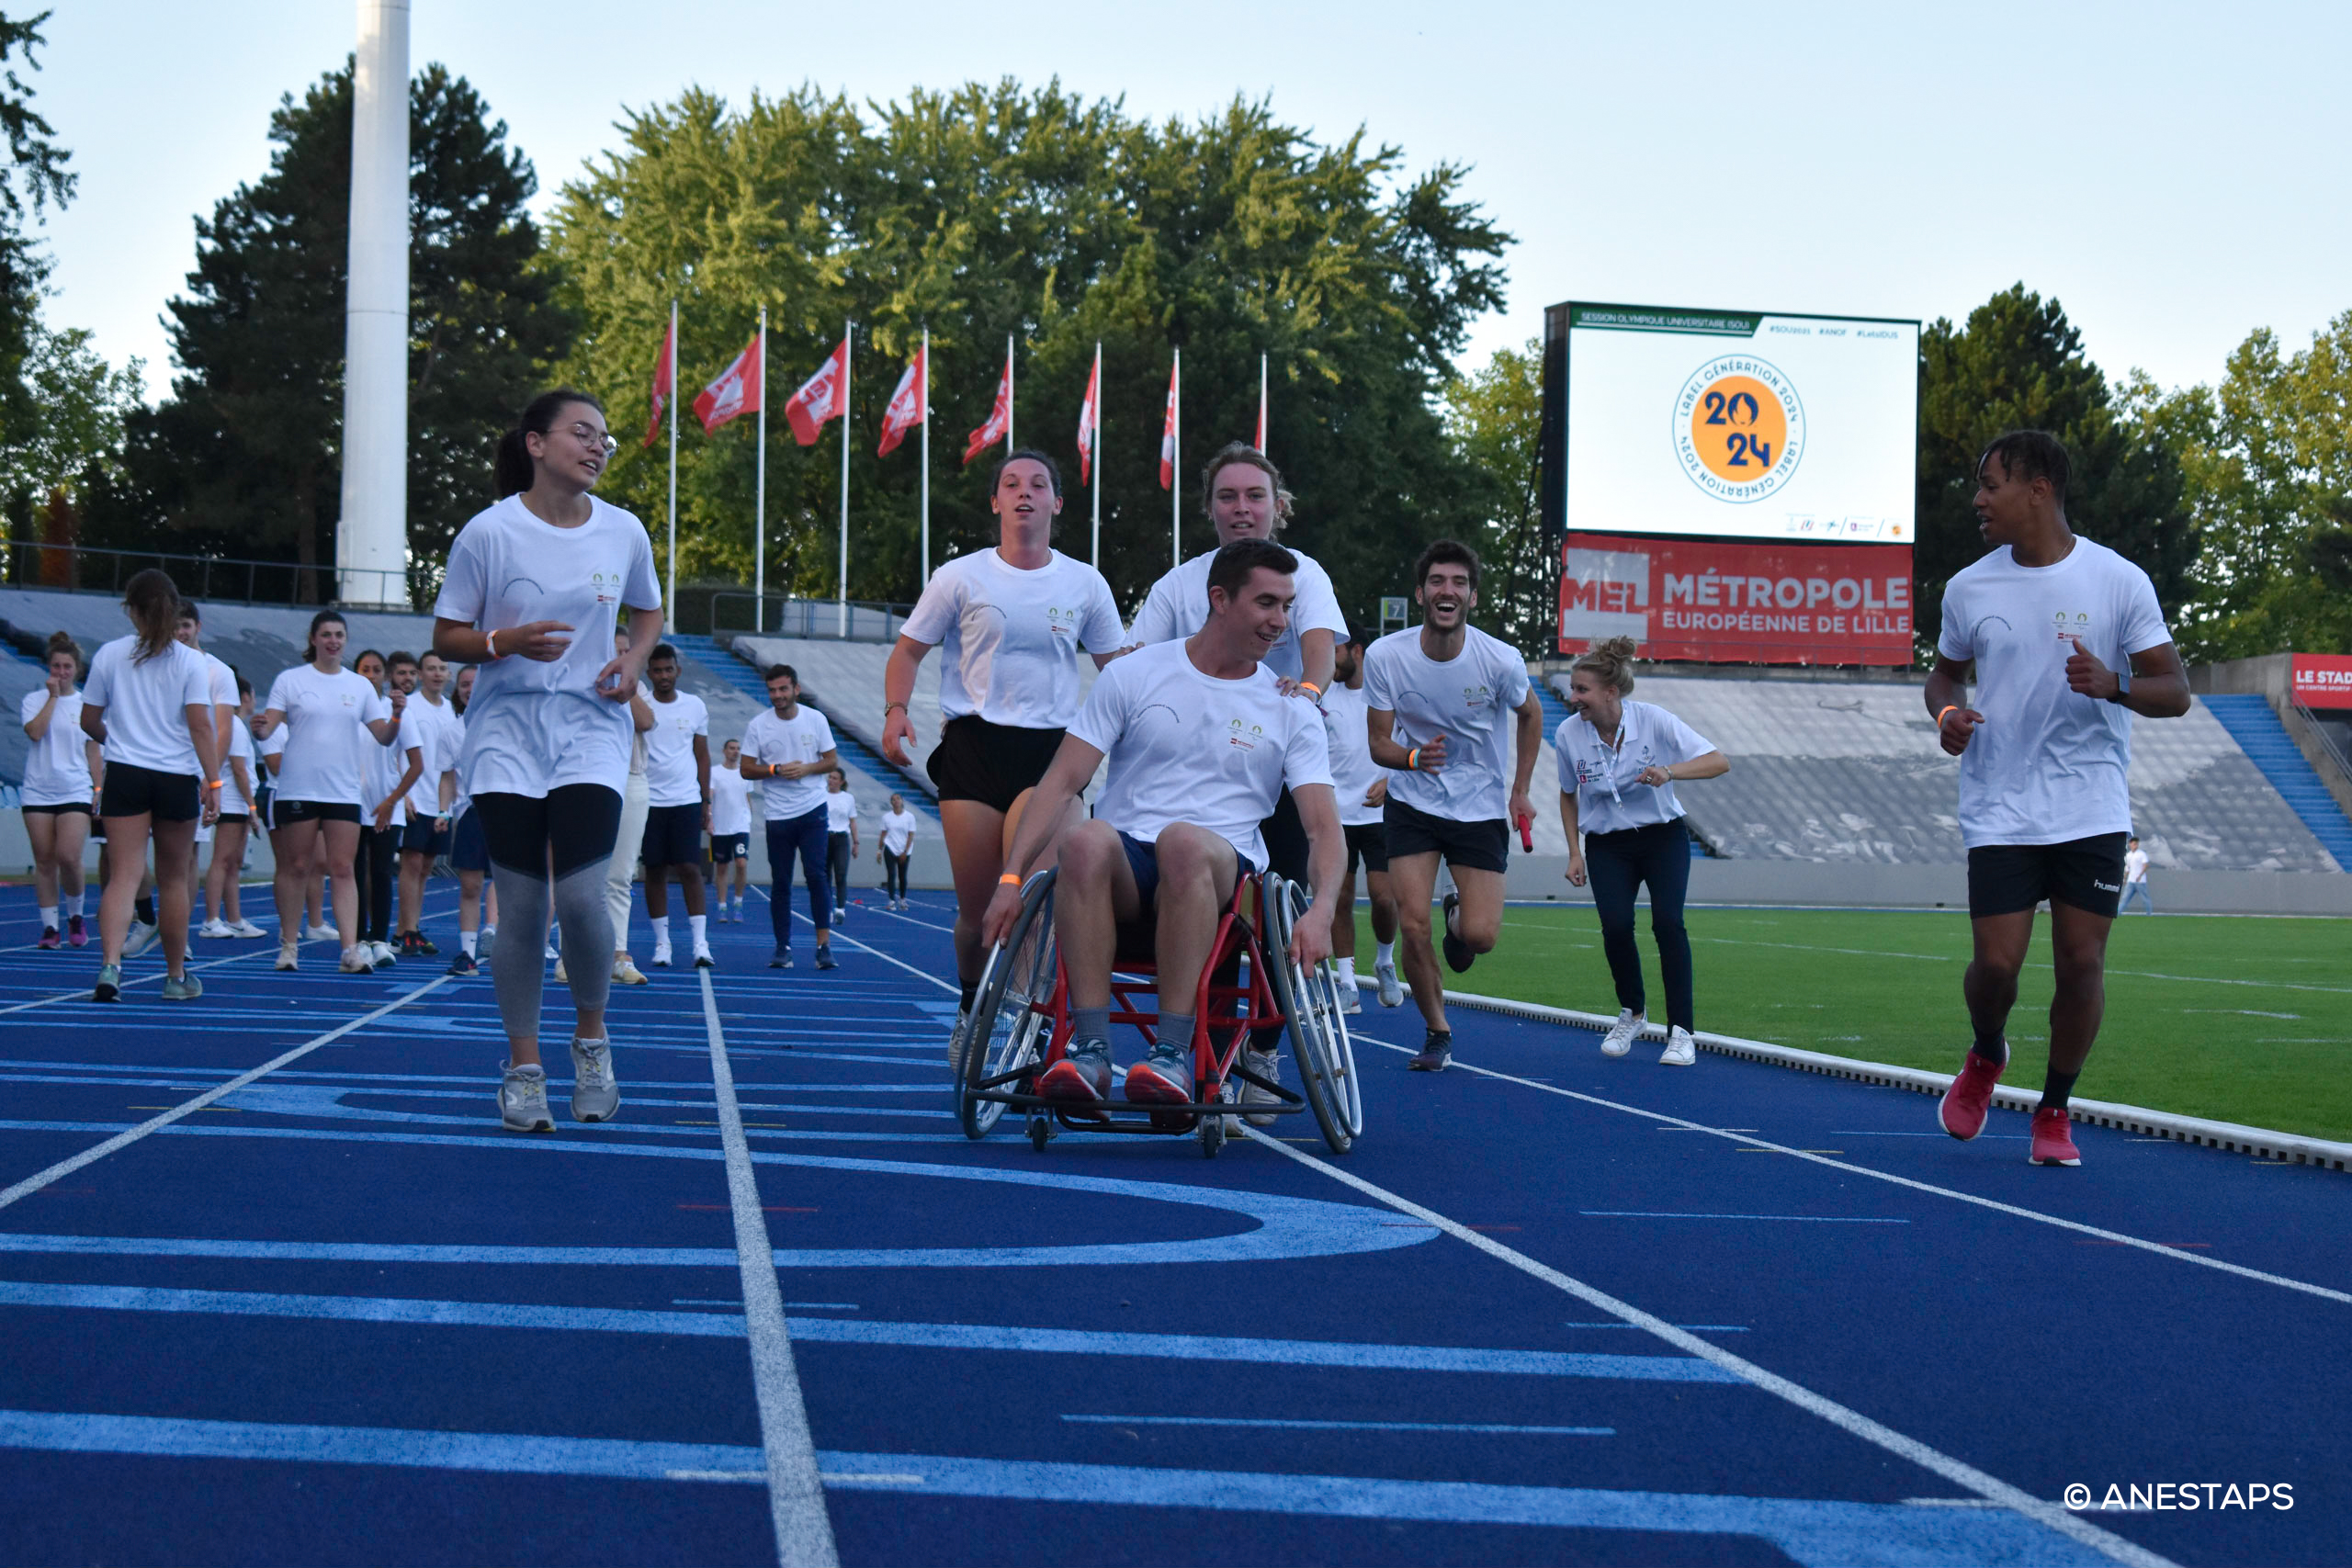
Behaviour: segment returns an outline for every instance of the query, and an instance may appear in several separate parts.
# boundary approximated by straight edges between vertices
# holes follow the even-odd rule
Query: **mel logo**
[[[1705,492],[1729,503],[1744,504],[1761,500],[1781,489],[1792,475],[1801,457],[1805,435],[1804,412],[1793,386],[1775,366],[1748,355],[1721,356],[1700,367],[1685,382],[1676,400],[1671,430],[1678,458],[1687,476]]]

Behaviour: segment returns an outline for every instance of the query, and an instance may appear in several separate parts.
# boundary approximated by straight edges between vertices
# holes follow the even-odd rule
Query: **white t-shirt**
[[[412,751],[418,753],[421,766],[424,743],[417,729],[411,727],[410,715],[414,711],[413,698],[403,708],[394,743],[389,746],[371,744],[364,753],[366,786],[363,803],[363,826],[374,827],[374,808],[398,786],[408,767]],[[404,792],[388,821],[389,829],[403,828],[408,818],[407,796]]]
[[[411,820],[429,819],[440,815],[440,783],[443,775],[456,768],[462,738],[462,725],[447,695],[437,705],[418,693],[411,694],[405,708],[401,746],[415,745],[421,753],[422,773],[405,800]]]
[[[847,834],[859,813],[855,797],[845,789],[838,792],[830,792],[823,797],[828,815],[828,832]]]
[[[1028,571],[1012,567],[996,548],[951,559],[933,573],[901,632],[917,642],[944,647],[940,703],[945,719],[975,715],[990,723],[1032,729],[1066,728],[1080,702],[1079,649],[1106,654],[1123,645],[1121,620],[1107,583],[1096,570],[1054,550],[1044,567]]]
[[[383,746],[366,725],[391,716],[390,705],[368,680],[345,668],[329,676],[309,663],[281,671],[272,682],[263,710],[283,713],[284,752],[277,781],[277,795],[282,800],[355,805],[371,809],[399,775],[395,772],[370,798],[367,794],[385,754],[401,750],[401,745]]]
[[[1146,645],[1188,637],[1204,626],[1208,615],[1207,580],[1215,550],[1194,557],[1162,575],[1152,586],[1130,630],[1128,641]],[[1294,549],[1300,567],[1294,576],[1294,602],[1287,630],[1264,657],[1263,664],[1280,677],[1295,680],[1305,677],[1300,635],[1308,630],[1330,630],[1336,643],[1347,640],[1348,629],[1328,575],[1314,559]]]
[[[278,793],[277,784],[283,766],[283,756],[288,736],[287,728],[281,725],[257,744],[256,750],[259,761],[259,770],[256,774],[256,788],[266,777],[274,795]],[[274,758],[278,760],[279,771],[271,771],[268,766],[268,761]]]
[[[2124,860],[2126,883],[2141,883],[2145,881],[2151,858],[2143,851],[2134,848],[2128,851]]]
[[[646,756],[645,771],[649,805],[656,807],[700,806],[703,798],[694,750],[695,737],[708,737],[707,705],[696,695],[679,690],[668,705],[650,697],[646,698],[656,720],[652,728],[642,733]]]
[[[1618,746],[1604,745],[1594,724],[1575,713],[1560,725],[1554,739],[1559,790],[1577,798],[1578,830],[1584,834],[1611,832],[1670,821],[1684,816],[1671,782],[1657,787],[1638,783],[1639,773],[1651,765],[1666,766],[1696,759],[1717,749],[1669,711],[1647,703],[1627,700],[1622,702]]]
[[[2019,567],[2007,546],[1995,549],[1953,576],[1945,589],[1939,653],[1951,660],[1975,660],[1975,689],[1969,705],[1984,715],[1961,758],[1958,812],[1964,847],[2058,843],[2131,829],[2128,769],[2132,716],[2128,708],[2072,692],[2064,671],[2075,638],[2129,685],[2129,658],[2172,640],[2147,573],[2109,548],[2077,536],[2068,557],[2045,568]]]
[[[1368,708],[1394,713],[1393,739],[1408,749],[1423,745],[1442,733],[1447,741],[1443,765],[1438,772],[1396,771],[1389,777],[1389,797],[1431,816],[1464,823],[1505,818],[1516,769],[1515,737],[1516,709],[1529,698],[1530,683],[1523,659],[1515,649],[1475,627],[1467,627],[1462,649],[1451,660],[1434,661],[1420,649],[1421,629],[1408,628],[1377,639],[1365,652],[1364,694]]]
[[[186,707],[209,705],[209,675],[199,654],[175,640],[143,663],[137,659],[138,637],[129,635],[103,645],[93,658],[83,697],[87,705],[104,708],[107,738],[102,747],[103,761],[109,765],[120,763],[175,775],[200,776],[200,765],[189,732]]]
[[[1367,722],[1368,704],[1365,689],[1336,682],[1321,702],[1340,821],[1344,826],[1365,826],[1383,821],[1383,807],[1364,803],[1364,797],[1377,781],[1388,774],[1371,760]]]
[[[750,792],[758,785],[742,777],[739,767],[729,767],[715,760],[709,772],[712,792],[712,832],[714,836],[746,834],[750,829]]]
[[[1309,700],[1282,695],[1272,672],[1262,663],[1246,679],[1222,680],[1204,675],[1193,664],[1182,641],[1149,646],[1106,665],[1068,732],[1106,754],[1110,767],[1094,814],[1133,838],[1150,843],[1173,822],[1193,823],[1226,839],[1252,867],[1267,863],[1260,825],[1274,809],[1282,788],[1331,784],[1328,741],[1319,713]]]
[[[814,763],[835,747],[832,733],[822,713],[801,702],[789,720],[779,717],[772,708],[756,716],[748,723],[741,741],[741,757],[764,763]],[[793,780],[770,776],[755,781],[762,790],[767,821],[791,820],[820,807],[828,793],[823,773],[810,773]]]
[[[533,515],[518,494],[499,502],[468,522],[453,544],[434,615],[494,631],[548,619],[573,626],[564,656],[548,663],[506,655],[481,666],[469,706],[461,776],[469,795],[504,792],[541,799],[556,787],[592,783],[625,794],[635,732],[628,705],[596,693],[594,680],[613,657],[619,609],[658,611],[662,604],[649,536],[638,518],[592,497],[589,520],[576,528],[558,528]]]
[[[28,745],[20,798],[25,806],[53,806],[88,803],[92,797],[91,777],[85,749],[87,739],[79,725],[85,698],[78,690],[57,698],[42,739]],[[26,694],[20,705],[20,722],[28,725],[51,699],[45,685]]]
[[[251,815],[254,810],[253,801],[240,786],[235,770],[230,764],[230,758],[243,759],[250,778],[255,767],[252,739],[244,719],[232,713],[230,750],[220,762],[221,791],[219,809],[224,815]]]
[[[217,657],[199,649],[198,652],[206,663],[208,674],[208,701],[215,707],[217,719],[219,709],[224,707],[233,716],[239,705],[235,673],[230,666]],[[229,737],[223,732],[218,738],[215,750],[224,756]]]
[[[890,854],[900,855],[907,853],[919,828],[919,818],[910,811],[885,812],[880,822],[882,848]]]

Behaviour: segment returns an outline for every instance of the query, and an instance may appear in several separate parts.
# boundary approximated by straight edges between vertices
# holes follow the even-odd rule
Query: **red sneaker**
[[[1973,1140],[1982,1132],[1987,1118],[1993,1090],[2005,1070],[2006,1064],[1996,1065],[1971,1050],[1965,1057],[1962,1069],[1941,1098],[1939,1113],[1941,1125],[1950,1135],[1961,1141]]]
[[[53,927],[44,927],[36,945],[40,951],[55,951],[61,947],[60,932]]]
[[[1128,1070],[1124,1091],[1128,1101],[1140,1104],[1184,1104],[1193,1101],[1191,1084],[1193,1060],[1189,1053],[1162,1044]]]
[[[2070,1116],[2064,1108],[2046,1108],[2036,1111],[2032,1117],[2030,1164],[2076,1167],[2081,1163],[2078,1149],[2070,1137]]]
[[[1068,1054],[1038,1077],[1036,1092],[1044,1098],[1088,1106],[1107,1099],[1112,1074],[1107,1043],[1096,1040],[1076,1041]]]

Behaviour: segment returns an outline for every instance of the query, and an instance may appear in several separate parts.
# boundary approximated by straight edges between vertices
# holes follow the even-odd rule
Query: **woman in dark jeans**
[[[1620,637],[1605,640],[1576,660],[1570,674],[1572,715],[1555,736],[1563,825],[1571,851],[1566,880],[1592,888],[1622,1012],[1601,1043],[1604,1055],[1623,1056],[1646,1025],[1645,996],[1634,926],[1635,892],[1647,883],[1670,1025],[1661,1065],[1690,1066],[1695,1060],[1691,954],[1682,917],[1690,851],[1673,783],[1721,776],[1730,765],[1719,750],[1666,709],[1630,700],[1635,643]]]

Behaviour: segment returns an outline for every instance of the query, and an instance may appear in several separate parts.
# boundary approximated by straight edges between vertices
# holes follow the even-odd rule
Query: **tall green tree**
[[[130,424],[124,482],[92,508],[92,530],[112,542],[293,560],[307,569],[330,561],[339,496],[353,90],[348,63],[273,112],[271,170],[198,220],[198,260],[186,294],[169,303],[176,376],[172,399]],[[572,319],[553,299],[557,282],[538,262],[539,236],[525,205],[537,188],[532,166],[469,83],[433,64],[411,80],[409,543],[415,558],[436,559],[465,519],[487,502],[493,443],[570,344]]]
[[[1921,333],[1916,619],[1923,659],[1931,655],[1944,587],[1951,576],[1985,552],[1973,509],[1977,457],[1995,436],[2025,427],[2051,432],[2066,446],[2074,468],[2065,511],[2074,530],[2120,552],[2147,570],[2169,615],[2189,599],[2200,540],[2185,493],[2179,457],[2163,426],[2115,395],[2056,299],[2046,300],[2018,283],[1971,312],[1962,327],[1939,318]]]
[[[57,144],[53,129],[32,107],[33,91],[17,73],[19,60],[28,72],[40,68],[33,52],[45,42],[39,29],[51,13],[44,11],[26,18],[0,13],[0,139],[6,139],[6,157],[0,161],[0,443],[19,450],[34,438],[40,411],[25,385],[24,373],[39,335],[40,301],[50,265],[28,227],[51,208],[62,209],[74,194],[75,177],[67,168],[71,153]],[[27,487],[17,476],[11,475],[6,487],[14,496]]]
[[[1017,437],[1057,456],[1071,483],[1058,547],[1086,557],[1088,496],[1076,485],[1075,416],[1098,340],[1103,351],[1102,557],[1115,591],[1131,604],[1170,559],[1170,503],[1156,475],[1170,350],[1183,353],[1183,552],[1211,542],[1197,504],[1198,465],[1215,446],[1254,431],[1261,353],[1272,366],[1271,453],[1299,499],[1293,537],[1329,567],[1351,612],[1393,591],[1421,541],[1479,521],[1435,405],[1470,320],[1502,302],[1501,233],[1459,194],[1463,171],[1447,164],[1412,175],[1399,151],[1354,137],[1328,146],[1248,101],[1196,121],[1138,122],[1114,103],[1005,82],[859,108],[810,88],[733,108],[699,91],[628,118],[621,146],[566,189],[551,219],[550,244],[586,322],[567,375],[606,397],[616,430],[645,417],[648,380],[673,298],[681,305],[681,390],[687,400],[742,346],[763,303],[769,310],[768,581],[804,594],[834,592],[840,425],[803,450],[778,418],[784,400],[854,321],[856,367],[851,414],[852,597],[907,601],[919,587],[916,446],[875,456],[881,411],[926,325],[933,346],[933,561],[993,542],[982,463],[959,467],[965,434],[986,420],[1010,334],[1018,362]],[[753,422],[707,435],[687,421],[680,450],[682,576],[742,583],[752,579]],[[667,453],[628,442],[605,490],[660,530]]]
[[[1445,427],[1481,505],[1479,528],[1465,539],[1481,554],[1483,569],[1478,621],[1485,628],[1532,656],[1542,656],[1556,645],[1558,608],[1543,536],[1537,465],[1542,417],[1543,340],[1531,339],[1520,348],[1498,348],[1486,366],[1454,382],[1445,392]]]

